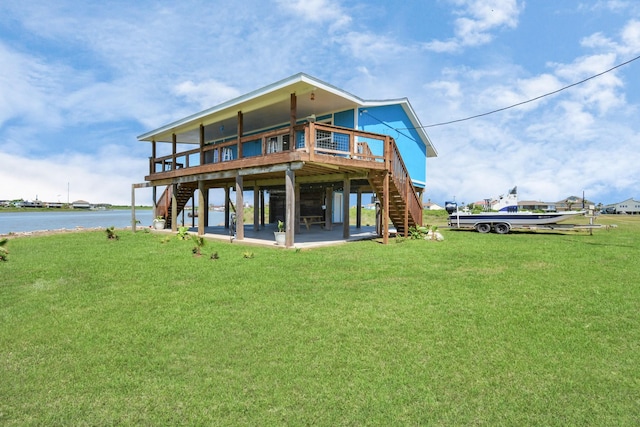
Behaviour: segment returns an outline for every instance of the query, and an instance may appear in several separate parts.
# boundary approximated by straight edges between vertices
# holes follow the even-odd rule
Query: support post
[[[295,187],[295,197],[296,201],[295,208],[295,233],[299,234],[300,232],[300,213],[301,209],[300,204],[300,184],[296,182]]]
[[[333,218],[332,219],[333,191],[333,187],[327,187],[325,193],[325,203],[326,207],[325,212],[325,229],[331,232],[332,228]]]
[[[178,184],[172,184],[172,193],[171,200],[172,208],[171,217],[172,215],[171,222],[171,228],[173,232],[177,232],[177,223],[178,215],[177,210],[178,210],[177,206],[177,202]]]
[[[198,203],[198,226],[197,235],[205,235],[206,219],[206,213],[208,210],[205,193],[206,190],[204,184],[204,180],[198,180],[198,192],[199,196]],[[194,210],[191,211],[194,212]]]
[[[305,133],[306,140],[305,141],[310,158],[310,161],[315,161],[315,148],[316,140],[315,142],[316,137],[315,122],[310,122],[306,128]]]
[[[253,199],[254,197],[253,204],[254,208],[253,215],[253,230],[257,232],[261,228],[259,227],[260,211],[259,205],[260,203],[260,191],[259,186],[255,183],[253,191]]]
[[[389,175],[388,170],[385,174],[383,184],[383,195],[382,220],[383,244],[388,244],[389,232]]]
[[[294,128],[296,124],[297,118],[297,98],[295,93],[291,93],[290,98],[290,128],[289,133],[290,131],[289,149],[293,152],[295,149],[295,135]]]
[[[343,238],[347,240],[350,236],[350,210],[349,206],[350,194],[350,180],[348,176],[345,176],[343,183]]]
[[[173,170],[176,168],[176,164],[177,144],[177,137],[175,133],[173,133],[172,136],[172,164],[170,169]]]
[[[243,130],[243,115],[242,111],[238,111],[237,116],[237,154],[238,152],[237,156],[238,160],[243,158],[243,148],[242,144]]]
[[[410,187],[410,183],[408,177],[405,177],[405,193],[404,198],[405,198],[404,221],[404,237],[406,238],[408,237],[409,219],[409,201]]]
[[[156,173],[155,163],[157,155],[157,144],[155,140],[152,140],[152,153],[150,161],[150,169],[149,173],[152,174]]]
[[[362,216],[362,210],[361,212],[362,206],[362,192],[360,188],[359,188],[357,192],[356,215],[356,228],[359,229],[361,228]]]
[[[209,206],[210,194],[210,190],[209,188],[205,188],[204,195],[204,226],[205,228],[209,226]]]
[[[285,203],[286,207],[285,216],[285,225],[286,229],[285,244],[286,247],[291,247],[294,245],[295,215],[295,207],[296,203],[295,190],[295,173],[289,166],[285,173]]]
[[[225,193],[225,206],[224,210],[225,214],[225,227],[227,230],[230,226],[230,187],[226,186],[225,187],[224,189]]]
[[[260,220],[261,226],[264,230],[265,224],[265,194],[264,190],[260,190]]]
[[[137,225],[136,222],[136,218],[135,211],[136,213],[135,206],[135,187],[132,183],[131,194],[131,222],[132,230],[135,234]]]
[[[154,185],[152,188],[152,198],[153,208],[153,212],[154,220],[158,215],[159,217],[159,214],[157,210],[157,187]]]
[[[244,240],[244,227],[243,223],[244,213],[243,187],[243,176],[239,174],[236,177],[236,240]]]
[[[424,189],[420,189],[418,194],[419,196],[420,208],[420,212],[421,214],[418,223],[418,225],[423,226],[423,218],[424,204],[423,199],[424,193]]]
[[[199,141],[200,160],[199,165],[203,165],[205,163],[204,144],[205,143],[204,138],[204,125],[200,124]]]

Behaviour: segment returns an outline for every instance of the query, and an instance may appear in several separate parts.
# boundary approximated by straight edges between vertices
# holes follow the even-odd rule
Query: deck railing
[[[156,157],[150,157],[150,175],[181,169],[186,169],[207,164],[215,164],[234,161],[252,157],[267,156],[286,151],[303,151],[309,153],[312,157],[316,154],[337,156],[350,159],[380,162],[384,162],[384,146],[385,136],[378,134],[330,125],[313,123],[294,126],[292,133],[288,127],[243,137],[238,142],[237,138],[192,149]]]

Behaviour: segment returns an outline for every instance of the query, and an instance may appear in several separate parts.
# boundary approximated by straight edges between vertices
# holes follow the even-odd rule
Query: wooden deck
[[[267,179],[281,176],[281,170],[276,166],[282,164],[304,162],[304,170],[296,172],[298,176],[344,174],[366,174],[368,170],[385,170],[384,148],[389,143],[384,135],[375,134],[327,125],[309,123],[294,127],[293,133],[288,128],[277,131],[271,131],[240,138],[240,143],[235,139],[221,143],[208,145],[202,144],[197,148],[180,152],[175,151],[179,141],[172,142],[174,150],[172,154],[159,157],[155,156],[157,142],[152,143],[152,155],[150,159],[149,175],[144,178],[157,185],[167,185],[177,179],[182,182],[188,181],[190,176],[194,181],[200,178],[212,180],[232,180],[234,174],[229,172],[243,170],[246,175],[254,175],[256,179]],[[285,136],[291,137],[292,133],[298,140],[288,148],[276,145],[269,145],[271,140],[280,140]],[[248,155],[240,148],[247,144],[260,145],[260,153]],[[378,154],[372,154],[377,149]]]
[[[286,222],[292,225],[288,247],[292,245],[293,233],[300,231],[300,223],[305,224],[304,216],[313,217],[313,223],[323,222],[315,215],[301,214],[296,203],[295,191],[299,191],[299,186],[317,183],[340,183],[345,194],[357,191],[375,193],[379,198],[385,217],[391,220],[399,232],[405,233],[410,226],[421,224],[422,216],[421,203],[393,138],[383,135],[323,124],[310,122],[303,124],[230,139],[214,144],[204,144],[204,128],[200,127],[200,143],[195,148],[177,152],[178,146],[185,146],[173,135],[170,155],[156,156],[158,144],[167,142],[152,141],[152,155],[149,162],[149,174],[144,178],[153,189],[157,215],[166,217],[174,230],[177,215],[198,189],[202,193],[211,188],[236,189],[238,215],[242,215],[242,190],[286,188],[288,202]],[[168,186],[162,196],[157,197],[155,188]],[[209,203],[201,193],[197,204],[205,206]],[[206,226],[203,218],[199,218],[199,230],[203,233]],[[256,229],[260,220],[258,211],[255,218]],[[346,226],[344,232],[347,237],[350,230]],[[388,229],[384,229],[383,236],[388,236]],[[254,207],[260,199],[254,198]]]

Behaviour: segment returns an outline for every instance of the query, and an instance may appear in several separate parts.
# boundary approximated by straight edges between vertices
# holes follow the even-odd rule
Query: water
[[[131,226],[131,210],[63,211],[57,211],[53,210],[44,212],[40,211],[28,212],[0,212],[0,234],[49,230],[74,229],[78,227],[87,228],[105,228],[113,226],[119,228]],[[136,218],[139,222],[138,226],[145,227],[152,225],[153,213],[150,209],[141,210],[136,209]],[[224,222],[224,212],[209,211],[209,223],[213,226]],[[190,226],[193,219],[185,216],[185,224]],[[182,222],[182,216],[179,216],[178,222]],[[197,225],[197,218],[194,223]]]

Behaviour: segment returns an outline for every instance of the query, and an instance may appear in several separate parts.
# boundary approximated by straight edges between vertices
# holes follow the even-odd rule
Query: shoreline
[[[38,208],[12,208],[0,207],[0,214],[5,213],[19,213],[40,212],[38,213],[47,212],[76,212],[80,213],[93,212],[116,211],[131,211],[132,207],[114,207],[106,209],[89,209],[67,208],[48,208],[44,207]],[[151,207],[140,207],[136,206],[136,211],[149,211],[154,209]]]
[[[31,237],[38,237],[52,235],[57,234],[74,233],[81,232],[98,231],[102,231],[106,230],[106,227],[86,227],[78,226],[74,228],[70,228],[50,229],[44,230],[24,231],[18,232],[0,233],[0,238],[8,238]],[[114,228],[117,230],[131,230],[131,226],[125,226],[127,227]]]

